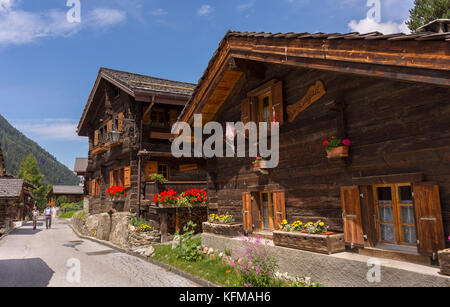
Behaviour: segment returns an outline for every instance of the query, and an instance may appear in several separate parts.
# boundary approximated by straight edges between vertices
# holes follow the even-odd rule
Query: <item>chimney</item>
[[[427,32],[442,33],[450,32],[450,19],[437,19],[417,29],[418,32],[421,33]]]

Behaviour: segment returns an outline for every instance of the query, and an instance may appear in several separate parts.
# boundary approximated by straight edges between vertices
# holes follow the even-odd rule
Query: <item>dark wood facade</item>
[[[450,234],[450,87],[450,70],[449,43],[444,41],[415,40],[418,36],[412,37],[403,35],[385,36],[379,34],[355,35],[351,39],[343,35],[279,34],[264,34],[229,32],[220,45],[183,114],[182,120],[192,122],[193,114],[202,113],[207,121],[212,120],[220,123],[246,121],[254,110],[244,104],[255,90],[266,84],[282,84],[282,98],[272,98],[283,105],[276,112],[280,127],[280,164],[266,175],[254,171],[252,164],[253,158],[216,158],[207,160],[208,184],[210,206],[221,213],[231,213],[251,231],[261,230],[264,217],[261,211],[261,192],[273,192],[272,208],[276,208],[282,197],[283,209],[272,209],[276,221],[278,213],[292,222],[298,220],[305,222],[321,220],[330,226],[330,231],[345,232],[347,244],[374,246],[381,244],[374,191],[382,185],[391,188],[404,185],[414,193],[414,199],[405,203],[414,206],[418,244],[413,243],[422,254],[431,254],[445,247],[445,240]],[[346,137],[352,141],[349,159],[328,159],[322,142],[331,136]],[[326,93],[315,102],[307,106],[293,119],[290,112],[319,80],[324,84]],[[220,90],[222,99],[215,99]],[[398,40],[387,40],[394,37]]]
[[[153,173],[160,173],[165,175],[169,185],[173,182],[193,182],[194,188],[206,178],[203,161],[188,161],[181,159],[174,159],[171,155],[171,126],[175,121],[191,95],[195,85],[191,84],[161,79],[102,68],[100,72],[81,119],[78,129],[79,136],[89,136],[89,151],[88,164],[85,176],[89,197],[89,210],[91,214],[106,212],[112,208],[122,211],[145,211],[154,194],[148,195],[147,183],[152,184],[149,177]],[[106,189],[113,185],[127,187],[127,195],[124,200],[114,201],[106,193]],[[119,143],[113,144],[108,136],[111,131],[117,131],[121,132]],[[196,166],[184,171],[183,165],[192,163]]]

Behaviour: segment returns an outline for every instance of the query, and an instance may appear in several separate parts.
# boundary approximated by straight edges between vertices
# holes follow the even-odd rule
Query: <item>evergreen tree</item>
[[[50,185],[46,185],[43,181],[44,176],[39,169],[37,161],[33,154],[29,154],[24,160],[20,166],[17,176],[18,177],[23,179],[35,186],[35,189],[31,189],[31,191],[34,195],[39,209],[43,210],[46,206],[47,202],[46,197],[47,193],[50,191],[51,187]]]
[[[411,31],[414,32],[420,27],[436,19],[446,18],[450,18],[450,0],[415,0],[414,4],[414,8],[410,10],[410,20],[406,22],[406,23]]]

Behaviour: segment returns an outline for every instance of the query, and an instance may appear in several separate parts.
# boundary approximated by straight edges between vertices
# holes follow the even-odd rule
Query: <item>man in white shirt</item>
[[[49,205],[44,209],[44,213],[46,225],[46,229],[50,229],[51,228],[52,216],[52,210],[50,205]]]

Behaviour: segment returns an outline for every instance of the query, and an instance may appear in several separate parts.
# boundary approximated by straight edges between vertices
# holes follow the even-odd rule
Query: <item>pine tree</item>
[[[46,206],[46,196],[52,186],[46,185],[43,181],[44,176],[39,169],[37,161],[33,154],[29,154],[20,165],[17,177],[22,178],[36,187],[35,189],[31,189],[31,191],[34,195],[39,209],[43,210]]]
[[[436,19],[446,18],[450,18],[450,0],[415,0],[414,4],[414,8],[410,10],[410,20],[406,22],[406,23],[411,31],[414,32],[420,27]]]

